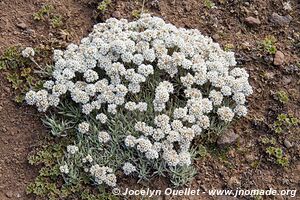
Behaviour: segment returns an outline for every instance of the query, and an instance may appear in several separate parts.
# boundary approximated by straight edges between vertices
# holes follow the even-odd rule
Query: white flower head
[[[96,118],[96,119],[100,121],[100,123],[105,124],[106,123],[108,118],[107,117],[104,113],[101,113],[97,115]]]
[[[224,107],[218,108],[217,113],[221,120],[226,121],[224,122],[228,122],[232,121],[233,117],[234,117],[234,113],[231,108],[223,106]]]
[[[110,134],[105,131],[100,131],[98,134],[98,139],[100,143],[106,143],[111,140],[111,138]]]
[[[74,154],[79,151],[79,148],[77,146],[73,145],[68,145],[67,148],[67,152],[71,154]]]
[[[79,132],[84,134],[88,132],[90,128],[90,124],[86,122],[83,122],[78,125],[78,130]]]
[[[125,175],[128,175],[136,171],[136,167],[130,163],[128,162],[124,163],[124,164],[122,168]]]
[[[59,168],[61,173],[68,174],[69,174],[69,170],[68,165],[65,164],[65,165],[60,166]]]

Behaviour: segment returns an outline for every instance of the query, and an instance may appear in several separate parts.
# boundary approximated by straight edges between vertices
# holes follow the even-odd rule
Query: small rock
[[[152,0],[151,2],[150,0],[150,4],[149,2],[150,6],[152,6],[154,8],[158,9],[159,11],[160,9],[159,4],[159,0]]]
[[[293,9],[290,2],[288,1],[286,2],[284,2],[283,5],[283,9],[287,11],[292,11]]]
[[[9,192],[5,192],[7,193],[5,194],[8,198],[12,198],[13,196],[13,192],[11,191],[7,191]]]
[[[187,12],[190,12],[191,10],[192,9],[190,4],[186,2],[183,2],[184,7]]]
[[[218,141],[217,142],[218,145],[229,145],[234,143],[238,139],[239,135],[237,135],[233,130],[229,130],[227,131],[219,137]]]
[[[272,22],[277,25],[282,26],[290,25],[288,24],[291,22],[292,18],[290,15],[282,16],[276,13],[273,13],[271,16],[271,22]]]
[[[273,179],[272,175],[266,175],[268,176],[264,176],[264,180],[269,183],[270,183],[274,180]]]
[[[4,87],[4,91],[7,93],[11,92],[10,91],[10,88],[8,87]]]
[[[257,18],[251,17],[247,17],[245,20],[245,21],[248,25],[257,26],[255,25],[260,25],[261,23],[261,21]]]
[[[275,74],[276,73],[269,71],[271,72],[266,72],[265,74],[265,78],[268,80],[270,80],[274,78]]]
[[[275,54],[274,59],[274,65],[279,66],[283,64],[284,62],[284,55],[281,51],[277,51]]]
[[[273,56],[271,55],[265,55],[264,57],[263,55],[263,60],[268,63],[271,62],[275,61],[274,60]]]
[[[297,172],[298,170],[300,174],[300,164],[297,164],[296,168]]]
[[[250,154],[247,154],[245,157],[248,163],[251,163],[256,159],[254,155]]]
[[[34,36],[36,34],[35,30],[31,29],[28,29],[27,32],[32,36]]]
[[[201,189],[206,192],[208,191],[207,187],[204,185],[200,185]]]
[[[116,12],[113,12],[112,16],[115,18],[120,19],[121,17],[121,13],[118,11],[114,11]]]
[[[290,148],[293,147],[292,143],[286,139],[284,140],[284,144],[286,148]]]
[[[16,24],[17,27],[22,29],[26,29],[27,27],[27,25],[23,22],[19,22],[21,23]]]
[[[292,82],[292,78],[290,77],[286,77],[285,75],[282,79],[282,81],[283,85],[287,85],[291,83]]]
[[[0,111],[4,110],[3,109],[3,106],[0,106]]]
[[[221,37],[217,34],[215,34],[211,37],[216,41],[218,41],[220,38]]]
[[[228,181],[228,186],[231,188],[236,188],[240,187],[241,183],[237,178],[233,176],[234,177],[231,177]]]

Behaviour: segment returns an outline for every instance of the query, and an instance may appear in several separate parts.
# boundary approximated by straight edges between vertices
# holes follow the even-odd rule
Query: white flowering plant
[[[37,106],[38,110],[44,112],[50,108],[56,112],[55,119],[50,117],[46,120],[46,124],[51,127],[52,135],[61,136],[71,135],[74,139],[66,149],[65,156],[60,162],[60,170],[66,182],[74,182],[83,174],[92,178],[94,184],[103,185],[113,187],[117,186],[119,170],[125,175],[137,177],[141,180],[149,180],[155,176],[163,176],[168,178],[174,185],[179,186],[191,180],[197,171],[193,168],[195,152],[192,144],[195,139],[215,129],[229,124],[235,118],[247,115],[246,98],[253,92],[248,80],[249,75],[243,68],[235,67],[236,63],[233,52],[224,52],[218,44],[213,42],[211,38],[204,36],[197,30],[192,30],[176,27],[171,24],[165,23],[163,19],[145,14],[135,21],[129,22],[124,19],[119,20],[112,18],[103,23],[95,25],[93,31],[87,37],[82,39],[80,45],[70,44],[65,51],[54,50],[54,64],[51,78],[44,83],[44,89],[37,91],[32,90],[27,93],[25,98],[28,104]]]

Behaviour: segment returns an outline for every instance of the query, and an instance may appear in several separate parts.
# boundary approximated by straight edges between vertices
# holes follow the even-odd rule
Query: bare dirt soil
[[[300,84],[299,80],[300,68],[300,2],[296,0],[290,0],[290,8],[281,0],[251,0],[247,1],[229,0],[216,0],[212,1],[202,0],[147,0],[144,9],[180,27],[199,29],[204,34],[210,36],[224,47],[232,49],[236,54],[238,65],[245,67],[250,74],[250,81],[254,88],[254,93],[249,99],[249,116],[233,124],[230,129],[240,136],[235,146],[223,152],[214,153],[212,149],[206,157],[197,161],[198,174],[191,186],[207,192],[211,188],[222,189],[227,188],[234,189],[238,188],[247,189],[300,189],[300,161],[299,127],[276,135],[271,127],[279,113],[288,113],[300,119]],[[64,1],[52,0],[0,0],[0,54],[6,48],[12,45],[32,46],[65,40],[64,41],[78,42],[80,38],[88,33],[95,22],[93,18],[96,9],[87,1],[68,0]],[[33,198],[25,196],[25,186],[36,176],[36,170],[27,164],[27,155],[39,142],[39,136],[47,133],[41,124],[38,114],[32,108],[16,105],[12,100],[12,92],[8,83],[5,79],[4,75],[0,74],[0,132],[1,136],[0,145],[0,199],[28,199]],[[142,10],[142,1],[122,0],[114,0],[106,11],[97,20],[102,21],[110,17],[134,19],[134,12]],[[62,32],[52,28],[47,23],[34,21],[32,15],[45,3],[52,4],[64,17],[67,29]],[[284,168],[275,163],[265,152],[266,145],[261,142],[261,136],[272,137],[276,138],[276,147],[280,147],[289,159],[289,165]],[[264,50],[261,43],[268,36],[274,36],[277,51],[281,51],[284,56],[270,54]],[[289,101],[284,105],[273,97],[280,90],[285,90],[289,97]],[[237,199],[230,197],[224,197],[212,198],[205,194],[200,197],[186,197],[186,199]],[[275,196],[268,199],[292,199],[287,196]],[[300,199],[299,191],[294,199]],[[163,183],[158,183],[159,187],[163,187]]]
[[[85,35],[89,32],[93,24],[93,9],[89,8],[87,3],[71,0],[60,1],[58,0],[0,0],[0,56],[6,48],[17,45],[25,47],[30,46],[36,47],[40,45],[53,44],[70,40],[77,42]],[[25,191],[27,184],[34,179],[38,171],[28,164],[27,158],[29,153],[40,143],[40,138],[47,133],[41,122],[38,114],[34,109],[14,103],[13,91],[7,81],[4,74],[0,74],[0,159],[0,200],[13,199],[31,199],[31,197],[27,197]],[[46,22],[38,22],[34,21],[33,16],[45,4],[50,4],[54,6],[57,13],[63,15],[66,26],[65,32],[68,31],[68,38],[63,38],[67,35],[53,28]]]

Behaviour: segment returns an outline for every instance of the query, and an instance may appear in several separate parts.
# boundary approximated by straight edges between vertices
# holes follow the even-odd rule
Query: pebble
[[[35,30],[31,29],[28,29],[27,31],[31,36],[35,36],[36,33]]]
[[[292,11],[293,9],[289,1],[285,2],[283,4],[283,9],[287,11]]]
[[[300,172],[300,164],[297,164],[296,169],[296,170]]]
[[[27,27],[27,25],[23,22],[19,22],[21,23],[16,24],[17,27],[22,29],[26,29]]]
[[[261,23],[261,21],[257,18],[251,17],[247,17],[246,19],[245,17],[245,21],[248,25],[257,26],[255,25],[260,25]]]
[[[288,24],[291,22],[292,18],[290,15],[282,16],[276,13],[273,13],[271,16],[271,22],[272,22],[277,25],[282,26],[290,25]]]
[[[290,77],[286,77],[285,75],[282,79],[282,83],[283,85],[287,85],[291,83],[292,82],[292,78]]]
[[[5,194],[8,198],[12,198],[13,196],[13,192],[11,191],[6,192]]]
[[[265,78],[268,80],[273,79],[275,75],[275,73],[270,71],[271,72],[266,72],[265,74]]]
[[[231,177],[228,181],[228,186],[231,188],[236,188],[240,187],[241,183],[238,179],[239,178],[232,176],[234,177]]]
[[[150,7],[151,5],[154,9],[155,8],[159,10],[160,9],[159,4],[159,0],[154,0],[150,1]]]
[[[114,11],[116,12],[113,12],[112,16],[115,18],[120,19],[121,17],[121,13],[118,11]]]
[[[273,61],[274,65],[279,66],[283,64],[284,62],[284,57],[285,57],[283,53],[281,51],[277,51],[275,54],[274,59],[274,63]]]
[[[204,185],[200,185],[201,189],[206,192],[208,191],[207,187]]]
[[[219,34],[215,34],[211,37],[216,41],[218,41],[220,38]]]
[[[294,146],[292,144],[289,140],[285,139],[284,142],[284,144],[286,148],[290,148]]]
[[[6,93],[9,93],[10,92],[10,88],[9,87],[5,87],[3,88]]]
[[[191,7],[189,3],[185,2],[183,2],[184,7],[187,12],[190,12],[192,8]]]
[[[254,161],[256,158],[253,154],[247,154],[245,157],[248,163],[249,162],[250,163]]]
[[[217,141],[217,144],[220,145],[229,145],[235,143],[239,136],[240,135],[237,135],[233,130],[229,130],[227,131],[221,135]]]

